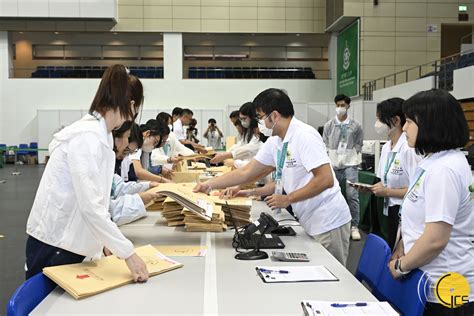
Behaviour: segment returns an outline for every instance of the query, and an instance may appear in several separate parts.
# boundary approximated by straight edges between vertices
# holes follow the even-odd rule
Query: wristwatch
[[[403,271],[401,265],[401,258],[399,258],[395,260],[394,266],[395,270],[399,275],[403,276],[408,274],[412,271]]]

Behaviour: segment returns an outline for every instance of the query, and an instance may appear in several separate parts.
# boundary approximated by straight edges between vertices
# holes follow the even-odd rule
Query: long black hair
[[[239,110],[240,114],[241,114],[250,118],[250,124],[248,128],[244,128],[243,139],[247,139],[246,140],[248,144],[254,135],[260,140],[265,143],[267,137],[262,134],[258,129],[258,119],[256,114],[256,110],[254,104],[251,102],[246,102],[241,106]]]
[[[170,132],[169,128],[165,122],[154,119],[149,119],[146,123],[139,126],[135,124],[132,127],[131,136],[130,134],[129,142],[137,142],[138,148],[142,148],[144,140],[143,133],[150,130],[150,136],[160,136],[160,140],[156,147],[160,147],[161,144],[164,137],[168,136]]]

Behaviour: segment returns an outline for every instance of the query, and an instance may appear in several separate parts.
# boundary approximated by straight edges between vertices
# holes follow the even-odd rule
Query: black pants
[[[40,272],[46,267],[68,264],[79,263],[83,261],[85,257],[44,243],[30,236],[27,238],[26,251],[26,262],[28,270],[25,273],[26,279],[28,279]]]
[[[424,312],[424,316],[474,316],[474,302],[470,302],[461,306],[457,308],[451,309],[444,306],[440,304],[430,303],[427,302],[425,308]]]
[[[387,232],[388,236],[387,237],[387,242],[392,251],[396,240],[398,228],[400,222],[399,213],[400,206],[399,205],[395,205],[388,208]]]

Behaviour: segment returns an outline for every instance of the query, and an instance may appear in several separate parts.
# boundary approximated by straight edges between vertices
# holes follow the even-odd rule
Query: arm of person
[[[355,148],[357,153],[361,153],[363,145],[363,130],[361,125],[359,124],[358,123],[358,128],[355,134],[354,145]]]
[[[161,148],[156,148],[152,150],[151,157],[151,165],[154,166],[165,165],[163,164],[169,163],[169,156],[165,154]]]
[[[327,148],[328,150],[329,146],[329,124],[325,124],[323,130],[323,141],[325,145]]]
[[[208,127],[203,135],[204,138],[208,138],[209,128],[210,127]]]
[[[218,132],[220,137],[223,137],[224,135],[222,131],[217,127],[216,128]]]
[[[138,160],[132,160],[132,163],[134,167],[135,173],[137,177],[139,180],[148,181],[154,181],[162,183],[163,182],[167,182],[167,181],[164,177],[156,175],[143,168],[140,161]]]
[[[134,181],[125,182],[121,177],[116,174],[114,174],[115,193],[115,197],[120,196],[122,196],[128,194],[135,194],[144,191],[148,190],[150,187],[151,182],[149,181],[136,182]]]
[[[371,187],[370,190],[375,196],[382,197],[391,197],[398,198],[402,199],[405,195],[408,190],[408,188],[407,187],[403,188],[391,188],[383,185],[382,182],[378,182]]]
[[[265,202],[267,202],[268,206],[272,208],[285,208],[291,204],[305,200],[306,200],[320,194],[327,189],[331,188],[334,184],[331,165],[327,163],[311,170],[313,177],[305,186],[300,189],[290,193],[286,195],[278,195],[274,194],[265,198]]]
[[[249,143],[239,146],[231,150],[230,153],[233,154],[231,158],[236,159],[241,159],[241,160],[253,158],[256,155],[260,148],[261,144],[260,140],[254,135]]]
[[[222,153],[219,153],[214,156],[210,161],[210,163],[216,164],[222,162],[227,159],[232,159],[233,157],[232,153],[230,152],[226,152]]]
[[[211,190],[216,189],[222,189],[234,186],[251,182],[260,177],[264,174],[270,174],[274,169],[274,167],[262,164],[253,158],[247,165],[240,169],[236,169],[219,177],[217,177],[206,182],[200,183],[194,188],[194,192],[202,192],[207,193]]]
[[[425,228],[423,233],[406,255],[399,258],[402,271],[410,271],[425,265],[429,263],[441,253],[446,246],[451,236],[452,227],[450,224],[443,222],[432,222],[426,224]],[[392,274],[395,278],[399,278],[400,276],[394,269],[395,260],[391,260],[389,264],[390,269]]]
[[[109,211],[113,222],[120,226],[134,221],[145,216],[146,216],[146,212],[145,205],[141,198],[139,194],[128,194],[126,195],[120,196],[110,201]]]

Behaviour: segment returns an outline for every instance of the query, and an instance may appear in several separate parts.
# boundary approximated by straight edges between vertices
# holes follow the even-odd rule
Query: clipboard
[[[304,282],[336,282],[340,280],[329,270],[325,266],[319,265],[321,266],[281,266],[265,267],[259,266],[255,268],[259,277],[261,278],[264,283],[281,283]],[[284,271],[287,273],[280,273],[277,271]],[[268,273],[264,271],[273,271]]]

